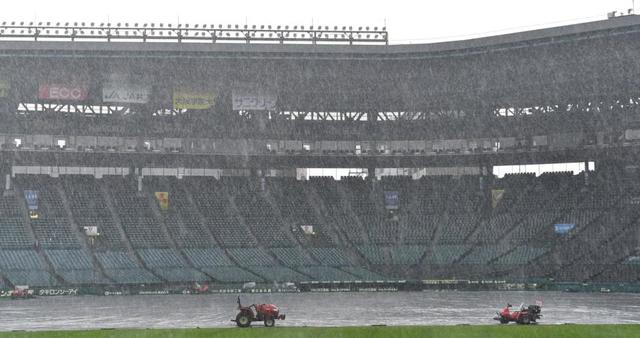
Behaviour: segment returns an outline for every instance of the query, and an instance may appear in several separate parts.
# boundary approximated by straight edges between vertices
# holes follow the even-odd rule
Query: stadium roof
[[[499,46],[516,47],[525,43],[553,43],[568,39],[577,39],[605,35],[614,35],[618,33],[628,33],[640,31],[640,16],[628,15],[599,21],[486,37],[464,40],[424,44],[372,45],[290,44],[255,43],[251,44],[239,43],[136,42],[70,41],[0,41],[0,50],[6,53],[10,51],[45,51],[106,52],[145,53],[206,53],[210,58],[212,53],[238,53],[248,57],[253,53],[265,55],[270,54],[280,56],[294,54],[304,58],[317,54],[326,55],[334,58],[339,55],[350,56],[362,55],[366,57],[377,56],[391,58],[408,54],[422,54],[459,52],[463,50],[494,48]]]

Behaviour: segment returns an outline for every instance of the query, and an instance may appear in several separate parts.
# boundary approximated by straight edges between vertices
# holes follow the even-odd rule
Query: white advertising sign
[[[259,90],[243,89],[234,89],[232,95],[233,110],[263,110],[272,111],[276,109],[277,96],[272,92]]]
[[[141,104],[149,102],[149,100],[151,93],[151,86],[137,85],[121,83],[106,83],[103,87],[102,93],[103,95],[103,102],[126,103],[136,103]]]

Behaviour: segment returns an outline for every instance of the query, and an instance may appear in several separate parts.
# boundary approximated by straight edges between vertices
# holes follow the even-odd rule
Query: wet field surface
[[[570,323],[583,324],[640,323],[640,294],[563,293],[559,292],[481,292],[429,291],[424,292],[372,293],[308,293],[286,294],[241,294],[243,303],[275,303],[287,316],[285,321],[277,321],[276,326],[347,326],[370,325],[448,325],[471,324],[498,325],[493,319],[496,311],[508,302],[516,306],[542,300],[543,304],[541,324],[559,324]],[[39,297],[31,300],[0,301],[0,331],[21,330],[48,330],[114,328],[167,328],[232,327],[236,324],[229,321],[236,315],[236,295],[231,294],[223,295],[209,295],[111,296]],[[253,323],[259,327],[263,323]]]

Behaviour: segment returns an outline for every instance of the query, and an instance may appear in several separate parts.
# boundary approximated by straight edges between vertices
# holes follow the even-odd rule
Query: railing
[[[314,44],[319,43],[370,44],[388,44],[388,33],[385,27],[356,27],[302,26],[241,25],[187,24],[124,23],[44,22],[33,23],[19,22],[3,22],[0,26],[0,40],[28,40],[39,41],[43,40],[60,41],[92,40],[97,41],[137,41],[141,42],[156,41],[189,42],[243,42],[247,43],[258,42],[296,43],[307,42]]]

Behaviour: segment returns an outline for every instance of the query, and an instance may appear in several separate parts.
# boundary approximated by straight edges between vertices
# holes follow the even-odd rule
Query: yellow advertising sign
[[[155,196],[159,204],[160,209],[163,210],[168,210],[169,206],[169,193],[167,192],[155,192]]]
[[[502,199],[504,195],[505,190],[501,189],[493,189],[491,192],[492,204],[492,208],[496,208]]]
[[[174,109],[185,109],[202,110],[211,108],[215,102],[215,95],[213,92],[209,92],[200,90],[196,90],[176,89],[173,93],[173,105]]]
[[[10,85],[9,81],[4,79],[0,79],[0,98],[4,98],[9,96],[9,93]]]

